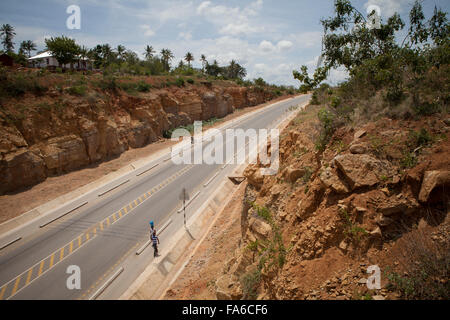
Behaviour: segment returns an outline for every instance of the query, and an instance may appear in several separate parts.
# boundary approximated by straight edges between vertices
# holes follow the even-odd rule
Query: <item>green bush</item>
[[[175,85],[178,85],[176,86],[181,87],[185,85],[185,83],[184,79],[180,78],[178,78],[177,80],[176,78]]]
[[[256,299],[257,295],[257,290],[259,286],[261,279],[261,272],[259,269],[255,269],[253,272],[249,272],[243,275],[241,279],[242,286],[243,292],[243,298],[248,300],[252,300]]]
[[[108,91],[106,90],[112,91],[116,91],[119,87],[117,83],[116,78],[113,76],[107,76],[105,77],[97,83],[98,88],[99,88],[104,91]]]
[[[140,81],[137,85],[137,91],[142,92],[148,92],[150,90],[151,86],[151,85],[146,83],[142,81]]]
[[[77,86],[73,86],[66,89],[69,94],[74,95],[80,96],[84,96],[86,95],[87,87],[84,85],[81,85]]]
[[[195,81],[191,78],[190,78],[186,80],[188,81],[187,82],[190,84],[194,84]]]

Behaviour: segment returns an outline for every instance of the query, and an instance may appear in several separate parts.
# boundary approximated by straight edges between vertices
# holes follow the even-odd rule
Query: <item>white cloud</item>
[[[189,31],[183,32],[183,31],[179,33],[178,37],[185,40],[191,40],[192,38],[192,33]]]
[[[205,1],[201,3],[198,7],[196,11],[197,11],[197,14],[201,15],[205,10],[206,12],[206,10],[211,4],[211,2],[209,1]]]
[[[149,25],[140,25],[141,29],[143,29],[144,33],[145,36],[150,37],[154,35],[155,34],[155,30],[154,32]]]
[[[293,44],[291,41],[286,40],[282,40],[278,42],[277,47],[279,51],[286,51],[292,48]]]
[[[317,31],[313,31],[311,32],[304,32],[290,35],[289,38],[291,40],[301,47],[304,48],[309,48],[317,46],[321,44],[322,38],[322,32]]]
[[[211,1],[204,1],[196,8],[196,13],[217,27],[220,34],[227,35],[246,35],[263,32],[264,26],[253,21],[252,18],[258,16],[263,4],[263,0],[257,0],[242,8],[240,7],[231,7],[223,5],[213,5]]]
[[[276,48],[270,41],[264,40],[259,44],[259,48],[262,52],[266,52],[267,53],[275,51]]]

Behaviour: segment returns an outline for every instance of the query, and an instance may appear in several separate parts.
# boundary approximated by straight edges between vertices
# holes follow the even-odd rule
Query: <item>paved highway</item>
[[[0,299],[88,299],[123,262],[134,257],[137,249],[148,240],[148,221],[154,220],[157,227],[167,222],[170,217],[178,219],[177,210],[180,205],[179,195],[183,186],[192,194],[221,169],[222,165],[176,165],[169,161],[161,162],[160,165],[131,180],[127,183],[63,217],[35,231],[0,251]],[[308,100],[310,96],[300,96],[270,106],[258,113],[232,125],[231,128],[257,129],[270,127],[273,121],[285,115],[291,106],[302,104]],[[65,272],[70,265],[80,266],[81,274],[81,290],[69,290],[65,284],[70,275]],[[152,259],[151,254],[152,248],[148,246],[146,259],[139,262],[141,266],[133,272],[126,273],[124,286],[131,284]],[[169,238],[173,228],[161,234],[161,241]],[[119,297],[122,292],[116,292],[111,297]]]

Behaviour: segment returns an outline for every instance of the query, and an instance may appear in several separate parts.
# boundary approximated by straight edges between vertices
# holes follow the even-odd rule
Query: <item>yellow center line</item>
[[[128,211],[126,207],[123,208],[123,209],[126,215],[128,212]]]
[[[114,222],[116,222],[116,218],[115,213],[112,215]]]
[[[40,264],[39,270],[38,273],[38,278],[42,273],[45,262],[45,260],[42,260]]]
[[[108,216],[107,221],[107,225],[109,226],[110,225],[110,221]]]
[[[137,200],[134,200],[135,205],[137,206],[138,204]]]
[[[144,194],[144,198],[147,199],[147,194]]]
[[[82,236],[79,236],[78,241],[78,247],[80,247],[81,246]]]
[[[60,253],[60,257],[59,261],[61,261],[64,257],[64,247],[62,247]]]
[[[142,204],[143,200],[141,197],[140,198],[139,196],[139,200]]]
[[[70,244],[69,249],[69,254],[71,254],[73,250],[73,240]]]
[[[25,285],[29,285],[28,284],[30,281],[32,275],[33,269],[33,267],[29,269]]]
[[[54,255],[56,254],[52,254],[51,258],[50,259],[49,269],[51,269],[53,265],[54,261]]]
[[[0,292],[0,300],[2,300],[7,287],[7,283],[6,285],[4,285]]]
[[[86,240],[87,242],[90,238],[90,234],[88,233],[86,233]]]
[[[19,282],[20,284],[21,276],[17,277],[17,278],[15,282],[15,284],[11,293],[11,296],[13,296],[16,292],[18,288]]]
[[[132,210],[133,207],[131,203],[129,206],[129,210]]]
[[[119,218],[122,218],[122,211],[121,210],[117,213],[119,213]]]
[[[93,234],[96,235],[97,229],[98,228],[94,228],[93,230]]]

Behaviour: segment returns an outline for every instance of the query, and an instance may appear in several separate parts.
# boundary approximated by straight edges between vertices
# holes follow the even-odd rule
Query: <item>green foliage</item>
[[[77,56],[80,52],[80,47],[76,44],[75,40],[63,36],[59,37],[52,37],[49,39],[45,39],[45,42],[48,49],[55,57],[59,63],[63,65],[73,63],[77,60]]]
[[[256,299],[257,295],[257,290],[259,286],[261,279],[261,271],[258,269],[253,270],[255,271],[251,271],[243,275],[241,279],[242,286],[243,292],[243,298],[247,300],[252,300]]]
[[[138,81],[137,88],[136,86],[137,91],[142,92],[148,92],[150,90],[151,86],[151,85],[144,82],[145,81],[140,81],[139,83]]]
[[[87,87],[84,85],[81,85],[77,86],[73,86],[66,89],[69,94],[74,95],[80,96],[84,96],[86,95]]]
[[[104,91],[115,91],[118,89],[118,85],[115,77],[113,76],[106,76],[101,80],[96,83],[96,84],[98,88]]]
[[[367,231],[365,229],[355,225],[346,209],[340,209],[339,212],[344,221],[344,235],[351,240],[356,244],[360,244],[359,243],[363,237],[368,235]]]
[[[28,92],[29,93],[37,95],[41,95],[45,93],[48,89],[48,87],[40,83],[36,76],[26,76],[22,74],[11,73],[7,72],[3,68],[0,72],[0,96],[5,97],[18,97],[23,95]]]
[[[185,82],[183,78],[178,78],[177,80],[176,78],[175,84],[179,87],[183,87],[185,84]]]
[[[316,142],[316,149],[319,151],[323,151],[325,148],[335,130],[335,116],[327,109],[326,108],[322,108],[318,113],[318,117],[321,124],[321,128],[320,135],[317,141]]]
[[[192,78],[188,78],[186,81],[190,84],[194,84],[195,82]]]
[[[306,92],[315,89],[320,83],[326,79],[328,71],[328,68],[320,68],[322,67],[317,68],[313,76],[313,78],[310,78],[308,74],[308,69],[305,65],[301,67],[301,72],[294,70],[293,73],[294,79],[295,79],[299,80],[302,84],[301,88],[302,92]]]

